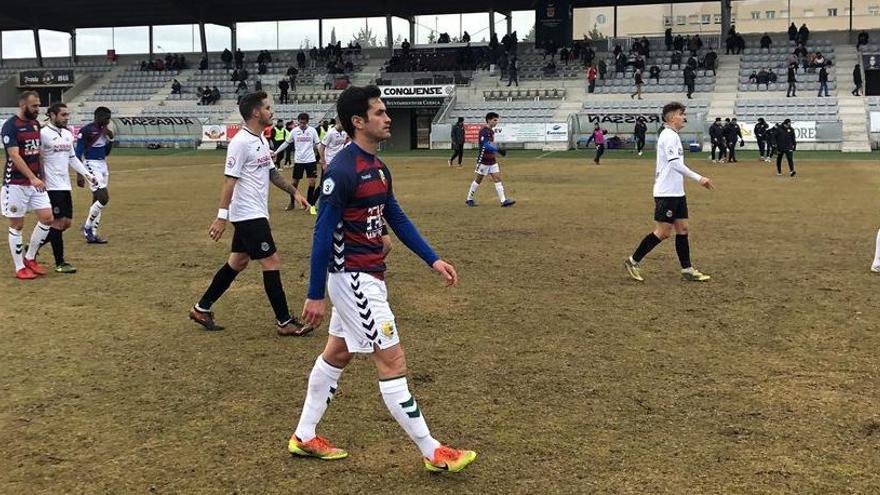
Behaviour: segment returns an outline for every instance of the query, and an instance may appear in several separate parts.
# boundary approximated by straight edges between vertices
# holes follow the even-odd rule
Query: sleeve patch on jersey
[[[330,195],[333,191],[335,188],[335,183],[333,179],[332,178],[328,178],[323,181],[322,188],[322,193],[326,195]]]
[[[4,136],[3,135],[3,140],[4,144],[9,144],[10,140],[8,135]]]
[[[234,168],[236,163],[236,158],[233,156],[231,156],[227,159],[226,166],[229,170],[230,169]]]

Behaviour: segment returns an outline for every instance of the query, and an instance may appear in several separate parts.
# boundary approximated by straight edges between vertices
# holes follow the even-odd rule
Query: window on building
[[[838,14],[838,9],[836,8],[830,8],[827,10],[829,18],[830,17],[836,17]]]
[[[722,18],[721,14],[714,14],[713,17],[713,23],[716,24],[721,24],[722,20]]]
[[[703,25],[709,25],[711,22],[711,15],[707,14],[703,14],[702,17],[701,21]]]
[[[868,7],[868,11],[870,15],[876,16],[880,16],[880,5],[874,5]]]
[[[805,18],[806,17],[813,17],[814,15],[814,11],[811,9],[805,9],[803,14]]]
[[[752,20],[756,20],[760,19],[760,12],[758,11],[752,11],[751,14],[751,18]]]
[[[673,24],[673,20],[671,16],[664,16],[664,26],[667,27],[671,27]]]
[[[692,25],[699,25],[700,23],[700,16],[698,15],[689,15],[688,18],[688,23]]]
[[[782,10],[779,12],[781,18],[787,18],[789,14],[789,11],[787,10]]]
[[[676,24],[680,26],[686,25],[687,19],[687,17],[685,16],[676,16]]]
[[[765,16],[767,20],[775,19],[775,11],[771,10],[769,10],[765,12]]]

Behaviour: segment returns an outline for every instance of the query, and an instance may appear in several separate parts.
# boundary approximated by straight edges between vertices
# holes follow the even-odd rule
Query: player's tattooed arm
[[[310,206],[308,202],[293,185],[287,182],[277,169],[272,169],[270,172],[270,179],[272,184],[291,195],[298,204],[303,208],[307,208]]]

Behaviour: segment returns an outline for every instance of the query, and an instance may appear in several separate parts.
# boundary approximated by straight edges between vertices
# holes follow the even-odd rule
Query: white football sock
[[[90,208],[88,216],[84,225],[87,228],[96,228],[100,220],[101,213],[104,207],[99,201],[95,201]]]
[[[428,427],[415,399],[409,392],[406,377],[395,378],[395,379],[380,381],[379,384],[384,402],[392,415],[416,444],[424,457],[433,459],[435,449],[441,444],[431,436]]]
[[[474,181],[470,186],[470,188],[467,196],[467,200],[470,201],[474,200],[476,192],[479,186],[479,184],[478,183]]]
[[[16,271],[24,268],[24,265],[22,253],[23,246],[22,245],[22,234],[21,230],[16,230],[10,227],[8,230],[8,241],[10,250]]]
[[[337,383],[343,370],[327,364],[323,357],[319,355],[310,374],[307,393],[300,419],[294,434],[304,443],[316,437],[315,431],[318,424],[330,403],[337,389]]]
[[[880,230],[878,230],[876,241],[875,253],[875,257],[873,262],[872,267],[876,267],[880,266]]]
[[[49,233],[51,225],[45,225],[40,222],[38,222],[34,228],[32,234],[27,252],[25,258],[29,260],[34,260],[39,249],[45,240]]]
[[[503,186],[501,182],[496,182],[495,185],[496,192],[498,196],[500,202],[502,203],[507,200],[506,199]]]

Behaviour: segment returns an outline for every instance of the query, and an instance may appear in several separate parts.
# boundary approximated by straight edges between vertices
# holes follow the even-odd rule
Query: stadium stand
[[[773,43],[769,49],[761,49],[759,39],[748,39],[746,47],[743,52],[740,66],[738,91],[758,91],[762,90],[777,91],[784,91],[787,87],[787,77],[788,58],[796,48],[796,44],[786,38],[776,37],[771,37]],[[809,55],[821,52],[824,58],[830,62],[826,67],[829,73],[829,90],[833,91],[837,88],[834,61],[834,47],[831,41],[811,39],[805,47]],[[800,62],[796,74],[798,80],[797,87],[798,91],[816,92],[819,88],[818,75],[818,68],[804,67]],[[767,85],[750,82],[749,76],[762,70],[772,70],[777,78],[776,82]]]
[[[781,121],[787,118],[794,120],[813,121],[828,121],[835,122],[839,120],[838,109],[838,101],[836,97],[803,97],[795,99],[785,98],[758,98],[740,99],[736,100],[735,114],[740,120],[754,120],[759,117],[763,117],[769,121]]]
[[[658,113],[665,100],[591,100],[583,103],[583,109],[589,113],[607,113],[640,114],[645,115]],[[687,112],[691,114],[707,113],[710,105],[708,100],[691,100],[687,102]]]
[[[463,117],[466,122],[483,122],[486,114],[491,111],[499,113],[504,122],[550,122],[559,104],[559,100],[528,100],[524,101],[495,101],[457,104],[449,111],[448,120],[453,123],[459,117]]]
[[[151,96],[157,93],[179,74],[177,71],[142,71],[137,64],[132,64],[121,74],[112,79],[89,97],[87,101],[142,101],[149,100]]]

